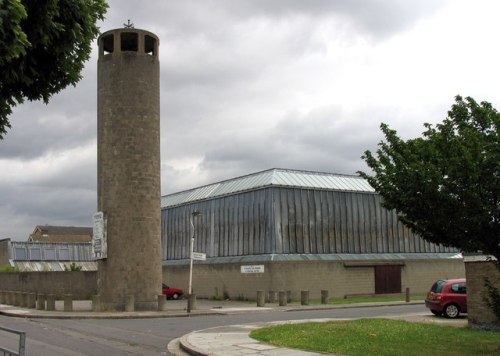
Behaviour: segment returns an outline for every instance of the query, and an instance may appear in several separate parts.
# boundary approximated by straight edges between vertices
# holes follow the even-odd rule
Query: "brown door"
[[[375,293],[378,294],[401,293],[401,266],[387,265],[382,266],[375,266]]]

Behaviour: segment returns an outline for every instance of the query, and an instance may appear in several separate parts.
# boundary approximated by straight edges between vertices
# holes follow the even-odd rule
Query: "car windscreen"
[[[442,289],[446,282],[447,281],[441,280],[439,280],[435,282],[431,288],[431,290],[429,291],[436,293],[440,293]]]

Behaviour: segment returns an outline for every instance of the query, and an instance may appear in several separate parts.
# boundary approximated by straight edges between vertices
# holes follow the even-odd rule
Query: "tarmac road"
[[[339,308],[315,310],[305,309],[298,311],[287,311],[275,308],[257,308],[253,307],[233,308],[227,306],[220,311],[228,311],[220,315],[195,315],[188,317],[139,318],[125,319],[63,319],[41,318],[19,318],[0,315],[0,326],[16,329],[27,332],[26,354],[39,356],[78,355],[168,355],[167,346],[170,341],[193,331],[217,326],[261,322],[326,318],[351,318],[408,315],[426,313],[425,307],[421,304],[401,304],[392,306],[380,306]],[[0,332],[0,345],[16,349],[14,336]],[[176,303],[185,303],[185,301],[176,301]]]

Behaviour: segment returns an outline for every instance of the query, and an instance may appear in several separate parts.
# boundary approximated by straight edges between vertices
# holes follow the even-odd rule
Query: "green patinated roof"
[[[161,207],[165,208],[184,204],[196,201],[208,199],[266,187],[274,186],[291,187],[309,189],[321,189],[341,191],[367,192],[371,193],[375,192],[366,180],[357,176],[295,170],[281,169],[271,169],[227,180],[184,191],[163,196],[161,202]]]

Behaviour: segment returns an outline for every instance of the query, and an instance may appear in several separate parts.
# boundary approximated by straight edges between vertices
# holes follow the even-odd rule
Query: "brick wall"
[[[97,294],[97,271],[62,271],[60,272],[10,272],[0,273],[0,290],[7,291],[34,292],[34,293],[51,294],[61,297],[65,294],[71,294],[77,299],[88,300],[93,295]]]
[[[494,262],[480,261],[465,263],[467,283],[468,313],[468,318],[469,326],[476,328],[487,328],[500,329],[500,322],[490,308],[486,304],[483,299],[484,294],[486,290],[484,286],[484,278],[487,277],[493,284],[496,288],[500,289],[500,270],[496,267]]]
[[[374,266],[344,267],[344,261],[302,261],[278,262],[269,262],[209,264],[210,263],[195,263],[193,269],[193,291],[198,297],[205,298],[227,294],[231,299],[240,298],[255,300],[257,290],[272,291],[286,290],[291,291],[293,300],[299,300],[301,290],[309,290],[311,299],[320,299],[322,289],[328,290],[330,298],[342,298],[346,295],[355,294],[375,294]],[[452,278],[465,276],[464,264],[462,259],[448,259],[446,260],[417,260],[405,261],[401,271],[402,293],[408,287],[413,295],[417,294],[424,296],[435,281],[440,278]],[[189,270],[189,264],[163,266],[163,281],[169,285],[183,289],[187,295],[188,290]],[[241,273],[241,265],[264,265],[265,273],[245,274]]]

